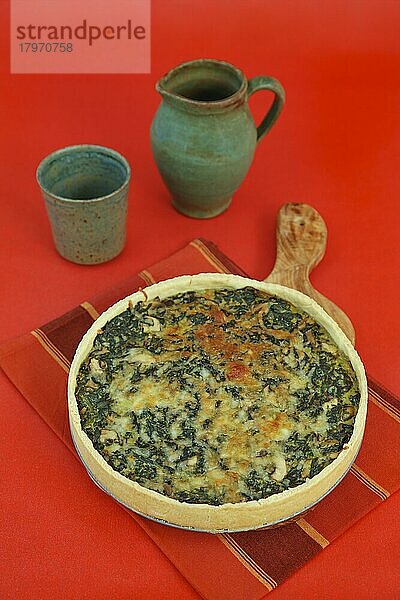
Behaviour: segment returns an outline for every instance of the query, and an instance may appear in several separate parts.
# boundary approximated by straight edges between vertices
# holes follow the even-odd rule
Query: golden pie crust
[[[236,531],[267,527],[290,519],[308,509],[328,493],[341,479],[352,465],[360,447],[364,431],[367,408],[367,382],[362,362],[348,339],[337,325],[317,303],[307,296],[295,290],[275,284],[269,284],[234,275],[218,274],[201,274],[192,276],[182,276],[152,285],[118,302],[107,310],[96,320],[80,342],[71,365],[68,383],[68,403],[71,433],[78,454],[92,477],[102,488],[125,506],[140,514],[175,526],[209,532]],[[134,306],[137,302],[158,297],[162,299],[184,292],[217,289],[239,289],[247,286],[272,294],[290,302],[307,313],[318,323],[326,329],[338,347],[350,361],[358,381],[360,400],[352,435],[337,457],[318,474],[299,485],[264,499],[218,505],[196,504],[179,501],[144,487],[115,471],[95,449],[87,434],[83,431],[77,402],[75,395],[76,379],[80,367],[92,348],[93,342],[99,330],[110,320],[125,310],[130,302]]]

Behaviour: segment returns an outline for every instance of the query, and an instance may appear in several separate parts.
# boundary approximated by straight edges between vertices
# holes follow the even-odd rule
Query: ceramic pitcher
[[[284,89],[276,79],[266,76],[258,76],[247,80],[241,70],[226,62],[208,59],[201,59],[185,63],[171,70],[157,83],[156,88],[162,97],[162,102],[153,120],[151,128],[151,140],[153,155],[161,175],[171,194],[173,204],[177,210],[192,217],[203,218],[216,216],[227,209],[235,192],[243,180],[251,164],[256,146],[274,124],[282,109],[285,98]],[[255,91],[268,90],[274,92],[274,101],[260,125],[256,127],[248,106],[248,99]]]

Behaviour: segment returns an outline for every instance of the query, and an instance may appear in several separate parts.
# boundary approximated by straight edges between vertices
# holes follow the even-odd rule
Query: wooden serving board
[[[338,324],[354,346],[355,334],[353,325],[347,315],[335,304],[316,290],[311,284],[309,278],[310,272],[321,260],[325,252],[327,239],[327,229],[324,221],[318,212],[309,205],[300,203],[288,203],[281,207],[277,217],[276,236],[277,242],[276,259],[274,267],[271,273],[265,280],[267,282],[280,284],[300,291],[309,296],[322,306],[325,310]]]

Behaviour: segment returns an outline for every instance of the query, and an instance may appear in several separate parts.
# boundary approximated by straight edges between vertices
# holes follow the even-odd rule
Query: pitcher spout
[[[169,73],[167,73],[156,83],[155,88],[158,93],[163,97],[174,97],[177,95],[174,92],[169,90],[166,83]]]
[[[199,59],[185,63],[174,68],[164,75],[156,84],[156,89],[164,99],[168,99],[185,106],[200,109],[209,108],[226,108],[244,101],[247,88],[247,80],[239,69],[223,61],[208,59]]]

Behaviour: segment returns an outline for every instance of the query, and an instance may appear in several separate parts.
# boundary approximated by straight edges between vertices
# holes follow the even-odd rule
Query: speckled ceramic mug
[[[75,145],[58,150],[46,157],[40,164],[37,170],[37,180],[42,192],[50,222],[56,249],[66,259],[79,264],[93,264],[105,262],[117,256],[124,248],[126,236],[126,219],[128,204],[128,192],[131,172],[129,164],[125,158],[114,150],[99,145]]]

